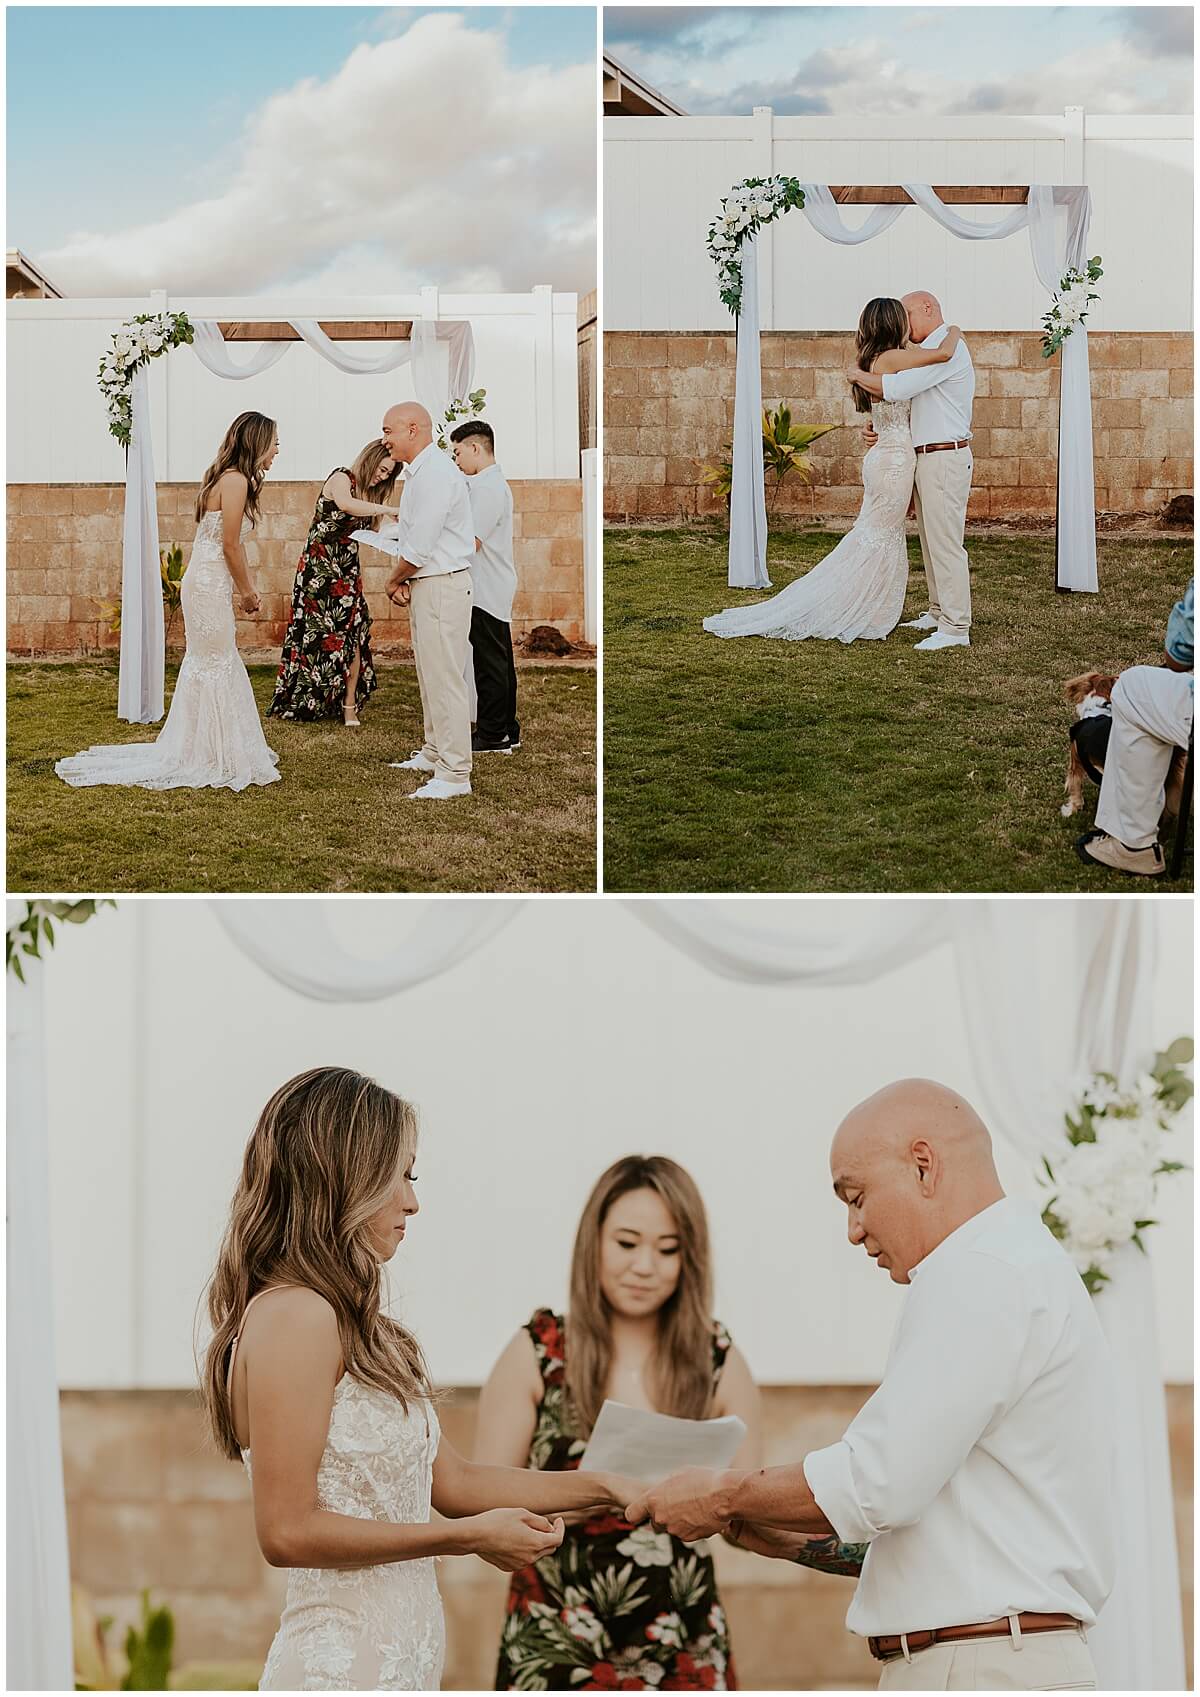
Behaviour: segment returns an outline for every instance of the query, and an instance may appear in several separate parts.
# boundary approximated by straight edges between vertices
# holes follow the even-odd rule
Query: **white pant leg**
[[[970,448],[917,454],[915,480],[919,499],[918,518],[923,557],[931,587],[931,611],[936,610],[940,629],[955,634],[968,634],[971,622],[971,601],[968,556],[963,542],[974,460]]]
[[[453,783],[469,782],[472,766],[470,718],[465,669],[469,649],[472,585],[469,571],[412,579],[411,617],[417,636],[418,675],[426,727],[425,755],[435,764],[435,776]]]
[[[1164,803],[1165,782],[1174,747],[1186,747],[1193,721],[1193,675],[1175,672],[1166,667],[1138,666],[1123,672],[1114,687],[1112,696],[1113,718],[1096,816],[1097,827],[1133,850],[1154,844]]]
[[[982,1638],[936,1645],[916,1653],[908,1663],[901,1656],[885,1664],[879,1680],[879,1690],[910,1690],[928,1692],[947,1690],[1035,1690],[1096,1689],[1096,1674],[1085,1637],[1078,1629],[1037,1634],[1023,1634],[1018,1648],[1009,1637]]]

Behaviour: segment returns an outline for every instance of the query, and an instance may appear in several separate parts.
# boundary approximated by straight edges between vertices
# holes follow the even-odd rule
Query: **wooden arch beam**
[[[412,321],[332,321],[319,323],[319,327],[333,342],[351,341],[411,340]],[[218,326],[225,341],[297,341],[303,340],[287,321],[221,321]]]
[[[1029,185],[933,186],[933,193],[946,205],[961,205],[1024,204],[1028,201]],[[872,205],[915,204],[901,185],[864,186],[858,185],[831,186],[830,192],[838,204],[867,204]]]

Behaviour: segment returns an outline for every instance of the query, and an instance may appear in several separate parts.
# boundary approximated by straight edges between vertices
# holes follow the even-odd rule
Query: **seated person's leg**
[[[1146,849],[1155,843],[1164,802],[1165,782],[1174,746],[1186,744],[1192,721],[1191,677],[1159,667],[1143,666],[1129,669],[1118,678],[1112,696],[1113,720],[1096,818],[1098,827],[1131,849]]]

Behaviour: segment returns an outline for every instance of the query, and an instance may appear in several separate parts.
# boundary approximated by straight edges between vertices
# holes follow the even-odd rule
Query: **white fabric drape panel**
[[[134,723],[153,723],[163,718],[165,646],[152,433],[148,400],[148,367],[136,371],[132,389],[132,427],[127,459],[122,566],[122,621],[117,716]],[[381,375],[412,361],[417,396],[436,422],[443,417],[451,401],[466,397],[474,382],[474,337],[468,321],[413,321],[412,341],[399,341],[378,357],[348,353],[331,340],[314,320],[294,319],[288,322],[307,345],[343,373]],[[203,365],[216,376],[237,382],[256,377],[276,366],[294,343],[264,342],[246,349],[246,357],[233,360],[216,321],[195,320],[193,349]],[[442,340],[449,344],[449,368],[443,368],[434,351]]]
[[[7,1689],[70,1691],[74,1685],[68,1549],[54,1337],[50,1245],[51,1216],[48,1179],[43,992],[45,962],[25,960],[25,985],[9,981],[7,1016],[7,1458]],[[23,904],[9,903],[8,923],[22,916]]]
[[[255,377],[270,369],[284,357],[291,343],[283,342],[263,342],[256,345],[238,344],[240,352],[244,352],[246,357],[235,361],[232,356],[216,321],[196,320],[193,326],[195,334],[193,349],[202,364],[215,375],[232,380],[243,380]]]
[[[123,522],[121,630],[117,717],[132,723],[153,723],[162,718],[164,707],[165,622],[163,613],[155,475],[149,411],[149,374],[145,365],[135,373],[132,386],[132,425],[126,465],[126,492]]]
[[[1185,1686],[1185,1661],[1166,1410],[1149,1258],[1131,1245],[1121,1253],[1096,1308],[1118,1366],[1116,1420],[1120,1461],[1116,1484],[1116,1513],[1122,1535],[1118,1541],[1116,1586],[1091,1635],[1104,1689],[1181,1691]],[[1073,1049],[1079,1071],[1106,1070],[1127,1081],[1143,1066],[1153,1050],[1150,989],[1155,963],[1154,933],[1139,902],[1077,903],[1079,979],[1084,986]]]
[[[237,947],[279,983],[313,1000],[345,1002],[373,1001],[392,996],[445,972],[489,941],[522,908],[521,900],[421,901],[413,897],[405,905],[407,913],[415,916],[411,929],[385,959],[363,960],[342,947],[338,934],[340,899],[310,899],[245,902],[211,901],[211,909]]]
[[[742,243],[742,309],[736,321],[736,365],[728,569],[729,586],[747,588],[771,588],[766,562],[767,528],[762,441],[762,395],[758,263],[755,239],[751,238]]]
[[[1090,380],[1086,326],[1080,322],[1061,347],[1056,544],[1056,588],[1094,594],[1098,589]],[[765,500],[755,506],[753,465],[762,458],[758,432],[761,409],[761,360],[755,244],[751,238],[742,245],[743,281],[742,312],[738,320],[733,477],[730,509],[729,584],[735,587],[770,588],[766,572],[767,537]],[[1027,202],[989,223],[975,223],[940,202],[931,185],[907,183],[902,185],[914,204],[957,238],[975,241],[1000,240],[1028,227],[1035,271],[1044,288],[1053,293],[1068,266],[1085,269],[1091,208],[1089,188],[1030,185]],[[820,235],[842,245],[859,245],[887,231],[905,209],[904,205],[875,207],[858,229],[847,228],[827,184],[803,184],[807,220]],[[1057,239],[1058,211],[1066,211],[1065,237]],[[760,465],[757,488],[764,487]]]
[[[1127,1078],[1149,1057],[1154,952],[1149,913],[1137,899],[1085,903],[1005,902],[983,899],[871,903],[870,931],[846,924],[846,904],[833,902],[630,901],[627,906],[663,936],[717,973],[755,984],[854,984],[874,979],[927,948],[952,941],[957,987],[984,1119],[1023,1156],[1032,1174],[1060,1134],[1066,1107],[1083,1071],[1105,1070]],[[1132,1248],[1121,1257],[1096,1306],[1114,1357],[1120,1389],[1115,1415],[1119,1463],[1113,1487],[1119,1562],[1116,1586],[1090,1637],[1102,1690],[1180,1690],[1184,1683],[1184,1657],[1167,1430],[1153,1291],[1148,1260]]]
[[[873,206],[860,227],[853,229],[844,223],[837,203],[826,184],[801,184],[805,199],[804,214],[815,230],[826,239],[841,245],[857,245],[875,238],[891,227],[905,209],[903,204]]]

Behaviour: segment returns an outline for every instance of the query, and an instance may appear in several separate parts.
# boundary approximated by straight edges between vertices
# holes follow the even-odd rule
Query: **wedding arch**
[[[972,241],[1001,239],[1028,228],[1034,271],[1040,283],[1053,294],[1066,270],[1086,271],[1092,195],[1085,185],[938,186],[923,184],[833,187],[804,182],[802,211],[818,234],[841,245],[859,245],[887,231],[909,204],[917,207],[955,237]],[[732,587],[769,589],[765,487],[761,448],[762,381],[756,241],[751,233],[740,244],[742,279],[740,311],[736,307],[737,341],[728,581]],[[1079,321],[1062,343],[1056,507],[1055,588],[1063,591],[1094,592],[1098,590],[1090,384],[1086,325]],[[1016,203],[992,223],[973,223],[952,210],[953,206]],[[872,208],[858,229],[846,226],[838,208],[845,203]],[[1061,234],[1059,214],[1066,215]]]
[[[472,388],[475,354],[471,324],[461,320],[346,321],[328,322],[299,318],[272,322],[194,321],[193,349],[207,369],[221,378],[238,381],[257,377],[277,364],[294,344],[303,342],[343,373],[379,376],[411,363],[417,396],[436,421],[455,403],[468,396]],[[122,561],[122,613],[117,717],[133,723],[155,723],[164,713],[165,641],[159,555],[157,500],[149,406],[149,360],[144,357],[133,372],[127,455]],[[388,341],[388,351],[376,356],[349,353],[338,343]],[[234,361],[225,344],[236,341],[258,343],[247,360]],[[444,374],[435,352],[440,341],[448,344],[449,362]]]

